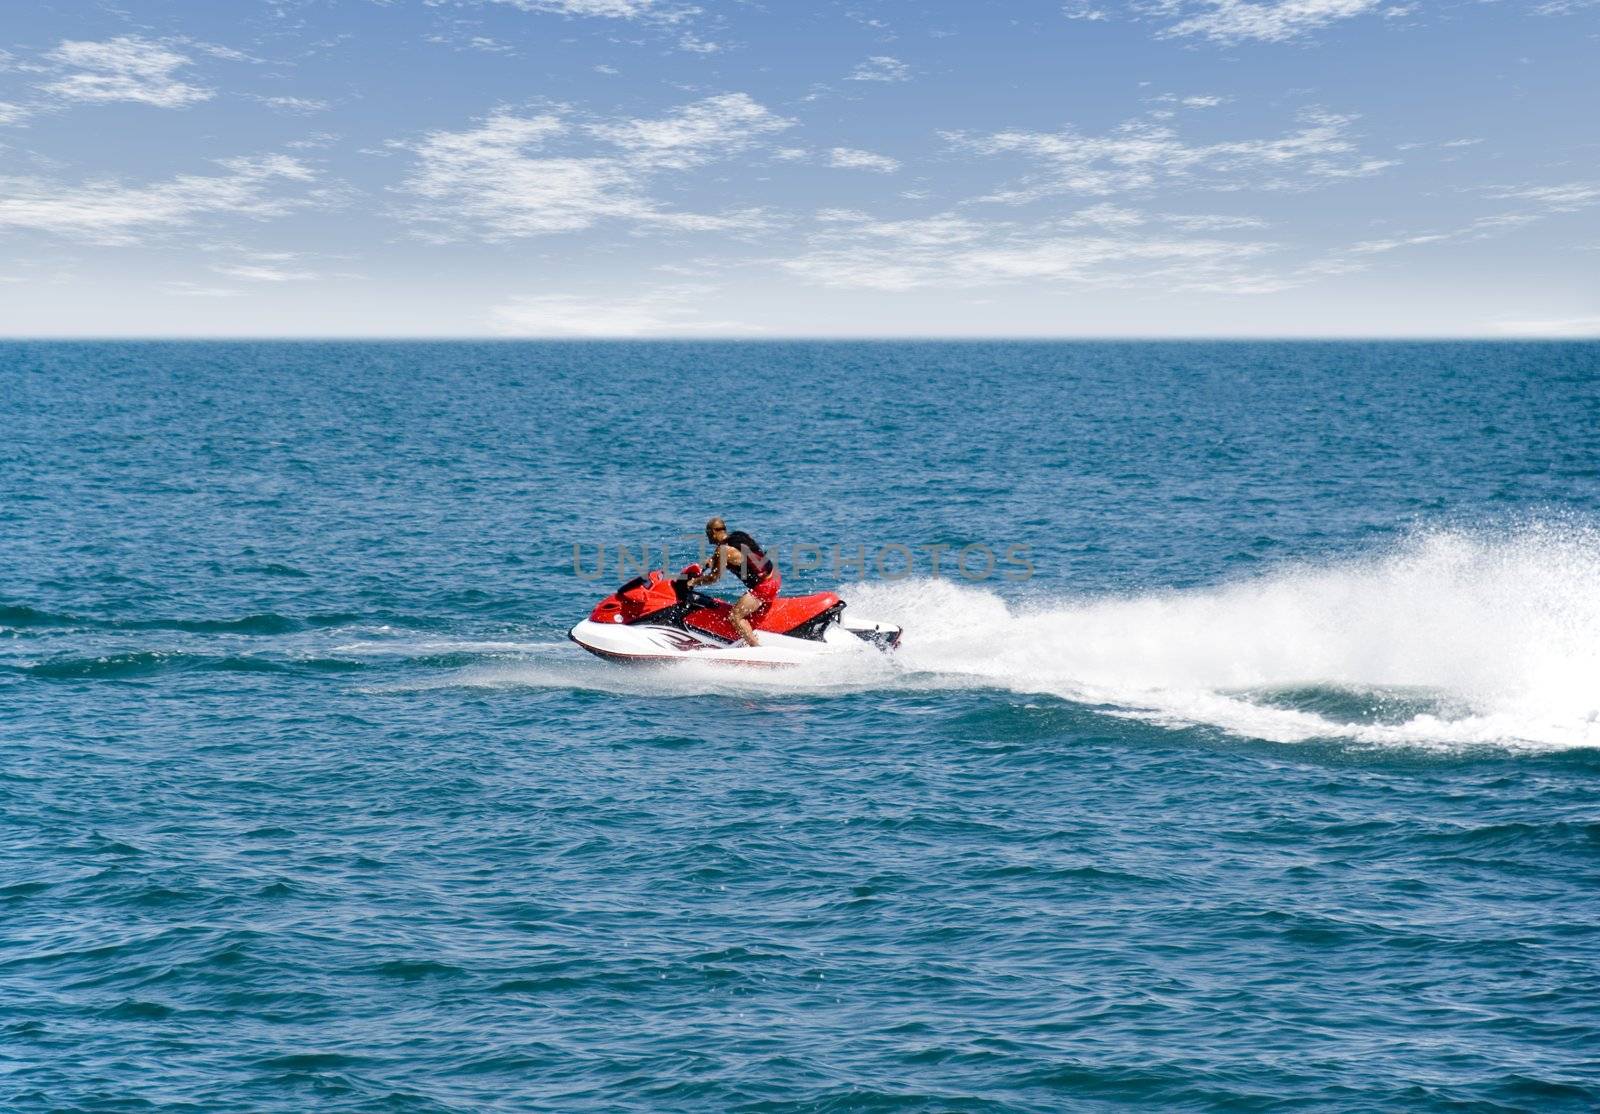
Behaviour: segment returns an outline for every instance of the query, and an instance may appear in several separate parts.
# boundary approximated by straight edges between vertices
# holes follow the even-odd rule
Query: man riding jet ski
[[[749,646],[755,647],[760,645],[750,623],[751,616],[758,617],[772,605],[781,586],[781,573],[751,535],[741,530],[730,534],[723,519],[715,515],[707,523],[705,529],[706,538],[714,547],[710,571],[688,580],[690,588],[716,583],[726,568],[732,567],[749,590],[734,605],[728,617],[731,624]]]
[[[739,604],[754,599],[757,604],[739,615],[740,607],[695,591],[695,585],[716,578],[694,563],[672,578],[659,569],[627,582],[596,606],[589,618],[572,627],[568,637],[588,651],[609,660],[655,662],[681,659],[775,665],[797,664],[819,655],[873,645],[883,650],[895,649],[903,632],[897,625],[843,618],[845,603],[831,591],[790,598],[776,597],[776,582],[769,592],[758,590],[770,579],[763,576]],[[759,641],[746,637],[751,627],[760,632]]]

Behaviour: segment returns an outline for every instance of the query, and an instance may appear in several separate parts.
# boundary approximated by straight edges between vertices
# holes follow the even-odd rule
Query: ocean
[[[0,1110],[545,1111],[1595,1110],[1600,1088],[1600,343],[77,343],[13,342],[0,356]],[[789,592],[838,590],[853,613],[904,624],[901,651],[843,656],[792,670],[616,666],[585,655],[564,633],[639,563],[687,564],[712,513],[775,551]]]

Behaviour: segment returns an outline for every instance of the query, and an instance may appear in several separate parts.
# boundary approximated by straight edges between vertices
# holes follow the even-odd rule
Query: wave
[[[24,605],[0,603],[0,628],[20,629],[82,626],[82,621],[68,615],[45,611]]]
[[[331,658],[314,658],[279,660],[238,655],[218,655],[165,651],[131,651],[95,656],[64,656],[33,664],[0,666],[2,671],[43,680],[109,680],[132,679],[177,672],[196,672],[306,674],[356,672],[366,667],[360,662]]]
[[[351,612],[331,612],[295,617],[268,611],[235,618],[182,618],[108,619],[47,611],[20,604],[0,604],[0,630],[51,629],[121,631],[169,631],[202,634],[235,634],[269,636],[359,626],[378,626],[408,629],[434,629],[442,625],[438,619],[384,613],[367,615]]]
[[[165,619],[109,621],[106,625],[111,629],[142,631],[167,630],[201,634],[226,633],[253,635],[276,635],[294,633],[307,629],[307,622],[271,612],[245,616],[235,619]]]

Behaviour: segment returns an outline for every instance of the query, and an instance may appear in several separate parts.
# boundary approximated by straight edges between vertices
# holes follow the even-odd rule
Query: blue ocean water
[[[1600,344],[636,344],[9,343],[0,358],[0,1110],[681,1111],[1438,1110],[1593,1110],[1600,1092]],[[906,625],[904,647],[785,672],[620,668],[587,657],[563,635],[618,579],[619,546],[690,560],[693,534],[715,512],[786,554],[788,591],[837,588],[855,611]],[[1030,573],[949,562],[1018,545]]]

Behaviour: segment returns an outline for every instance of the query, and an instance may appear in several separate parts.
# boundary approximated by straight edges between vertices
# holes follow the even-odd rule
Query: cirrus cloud
[[[1385,0],[1281,0],[1259,3],[1248,0],[1206,0],[1201,5],[1172,2],[1161,5],[1159,10],[1166,14],[1187,14],[1161,32],[1163,37],[1200,37],[1226,45],[1247,41],[1275,43],[1298,39],[1335,22],[1377,11]]]
[[[869,57],[855,67],[849,76],[849,80],[858,81],[891,83],[909,81],[911,75],[910,68],[907,64],[891,56],[879,55]]]
[[[894,158],[862,150],[840,147],[834,147],[829,154],[829,166],[839,169],[856,169],[882,173],[895,173],[900,169],[901,163]]]
[[[301,188],[315,181],[317,173],[300,161],[280,154],[220,160],[223,175],[184,175],[153,184],[130,186],[115,180],[96,181],[73,187],[34,178],[0,178],[0,231],[34,231],[106,245],[129,245],[157,232],[191,225],[208,216],[229,215],[261,219],[276,217],[314,203],[319,196],[309,191],[284,193],[277,190],[285,184]]]
[[[431,132],[417,142],[398,144],[416,155],[417,167],[401,187],[418,201],[407,213],[421,228],[443,238],[467,237],[496,240],[580,231],[609,220],[683,231],[741,230],[761,225],[761,214],[748,209],[718,214],[691,213],[666,207],[648,195],[649,184],[663,174],[686,171],[742,149],[791,125],[744,94],[729,94],[696,101],[660,118],[580,122],[564,107],[525,117],[503,109],[463,132]],[[562,148],[583,135],[605,146],[572,153]]]
[[[1269,242],[1188,235],[1165,219],[1100,205],[1058,222],[1026,224],[976,219],[950,212],[913,220],[881,221],[851,213],[850,219],[827,221],[810,239],[804,252],[779,262],[789,272],[817,285],[899,292],[928,288],[957,289],[1016,284],[1154,288],[1255,294],[1283,289],[1305,279],[1261,268],[1258,261],[1278,248]]]
[[[163,108],[182,108],[214,97],[214,91],[176,79],[175,72],[191,64],[191,59],[161,43],[133,36],[123,36],[104,41],[64,41],[46,57],[66,72],[59,79],[40,86],[46,92],[74,102],[135,102]]]
[[[1167,124],[1133,120],[1102,136],[1083,135],[1069,129],[1053,133],[1006,131],[983,136],[951,133],[946,137],[960,146],[987,156],[1018,153],[1044,168],[1016,185],[981,198],[986,201],[1023,203],[1062,193],[1110,194],[1179,185],[1228,190],[1251,188],[1290,189],[1341,178],[1369,177],[1394,163],[1362,155],[1350,131],[1354,117],[1315,110],[1303,114],[1299,129],[1277,137],[1202,144],[1187,143]]]

